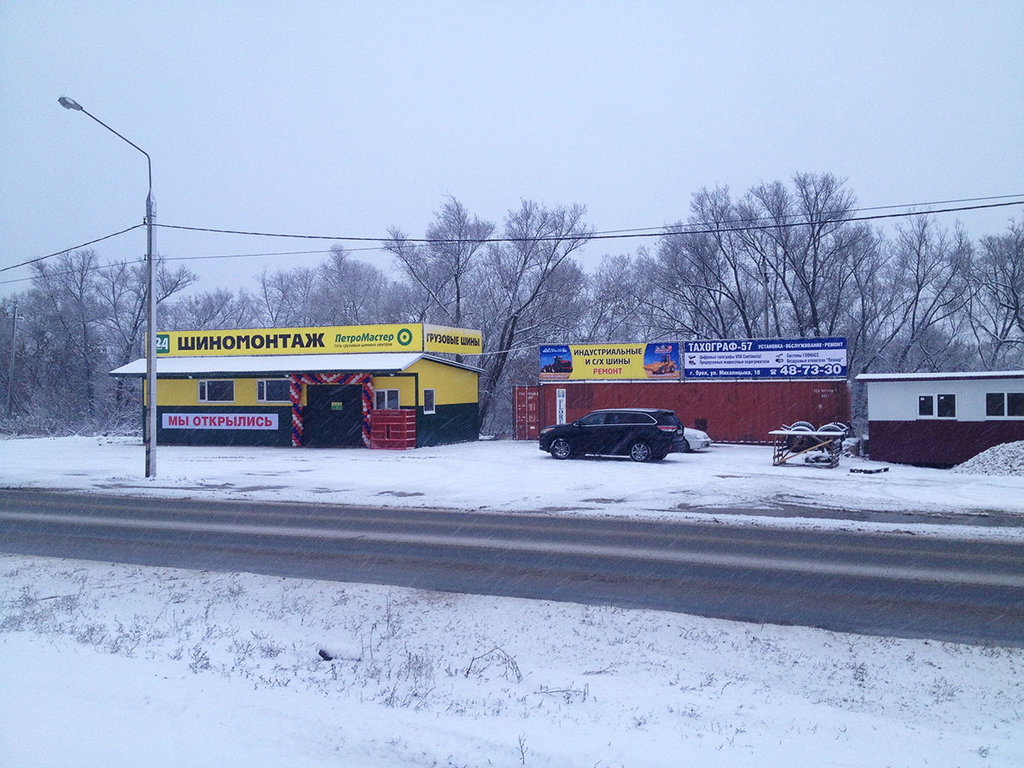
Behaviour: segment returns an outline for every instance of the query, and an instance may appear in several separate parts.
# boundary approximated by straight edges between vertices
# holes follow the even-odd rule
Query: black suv
[[[686,450],[683,425],[674,412],[666,409],[636,408],[632,409],[606,409],[594,411],[571,423],[544,427],[540,432],[539,449],[548,452],[556,459],[565,459],[575,455],[587,454],[628,456],[634,461],[640,462],[663,459],[669,452]]]

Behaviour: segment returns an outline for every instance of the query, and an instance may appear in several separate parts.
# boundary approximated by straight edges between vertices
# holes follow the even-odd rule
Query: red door
[[[539,435],[539,386],[514,386],[513,394],[515,427],[514,431],[515,439],[522,440],[537,439]]]

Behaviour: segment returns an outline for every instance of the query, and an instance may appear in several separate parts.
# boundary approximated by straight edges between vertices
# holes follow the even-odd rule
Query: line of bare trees
[[[465,361],[481,367],[481,413],[487,432],[508,432],[511,418],[510,385],[536,381],[539,343],[843,336],[848,339],[851,373],[1024,368],[1024,222],[1010,221],[1005,233],[971,241],[960,226],[946,227],[927,215],[904,218],[887,234],[856,218],[854,194],[832,175],[798,174],[788,183],[762,184],[733,199],[728,188],[704,189],[693,196],[689,220],[671,225],[649,245],[627,254],[605,256],[598,268],[585,272],[576,257],[594,235],[581,205],[548,207],[525,199],[498,224],[477,218],[454,198],[445,199],[422,238],[393,227],[384,245],[392,263],[384,268],[360,260],[338,245],[319,266],[284,268],[256,276],[253,290],[199,290],[193,272],[157,263],[158,326],[169,330],[426,322],[483,330],[484,355]],[[0,367],[5,395],[13,348],[14,371],[10,413],[0,417],[5,430],[34,433],[129,431],[141,429],[138,385],[109,378],[108,371],[143,355],[145,277],[139,264],[102,265],[92,250],[69,253],[37,265],[30,289],[0,303]],[[866,418],[862,392],[854,386],[855,422]]]

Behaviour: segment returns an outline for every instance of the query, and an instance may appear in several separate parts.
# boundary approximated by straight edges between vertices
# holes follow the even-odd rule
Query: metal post
[[[762,273],[763,287],[764,309],[765,316],[764,321],[764,338],[770,338],[770,327],[768,277],[767,256],[762,257]]]
[[[71,110],[80,111],[140,152],[146,157],[148,173],[148,192],[146,200],[147,249],[146,256],[147,288],[146,367],[146,387],[144,433],[144,439],[146,447],[145,474],[147,478],[156,476],[156,336],[156,303],[154,287],[153,252],[153,232],[154,204],[152,192],[152,177],[151,158],[147,152],[93,115],[72,99],[62,96],[58,100],[61,106]]]
[[[17,308],[19,308],[16,301],[13,306],[11,339],[10,362],[8,373],[7,404],[6,402],[8,419],[12,417],[13,409],[13,396],[16,343]]]
[[[157,390],[156,361],[156,306],[153,256],[153,236],[154,204],[150,179],[150,189],[146,202],[147,246],[147,318],[146,351],[147,392],[146,407],[146,441],[145,476],[156,478],[156,450],[157,416],[156,396]]]

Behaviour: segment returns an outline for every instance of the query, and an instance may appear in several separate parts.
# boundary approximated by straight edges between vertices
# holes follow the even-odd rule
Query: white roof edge
[[[856,376],[855,380],[869,382],[889,381],[934,380],[985,379],[1024,378],[1024,369],[1014,371],[984,371],[962,372],[938,372],[928,373],[924,372],[910,373],[863,373]]]
[[[280,375],[291,373],[328,371],[337,372],[393,372],[404,371],[422,359],[479,373],[481,369],[461,363],[417,352],[383,352],[379,353],[353,353],[286,355],[165,357],[156,358],[157,376],[273,374]],[[112,376],[144,376],[146,372],[146,360],[141,358],[108,372]]]

